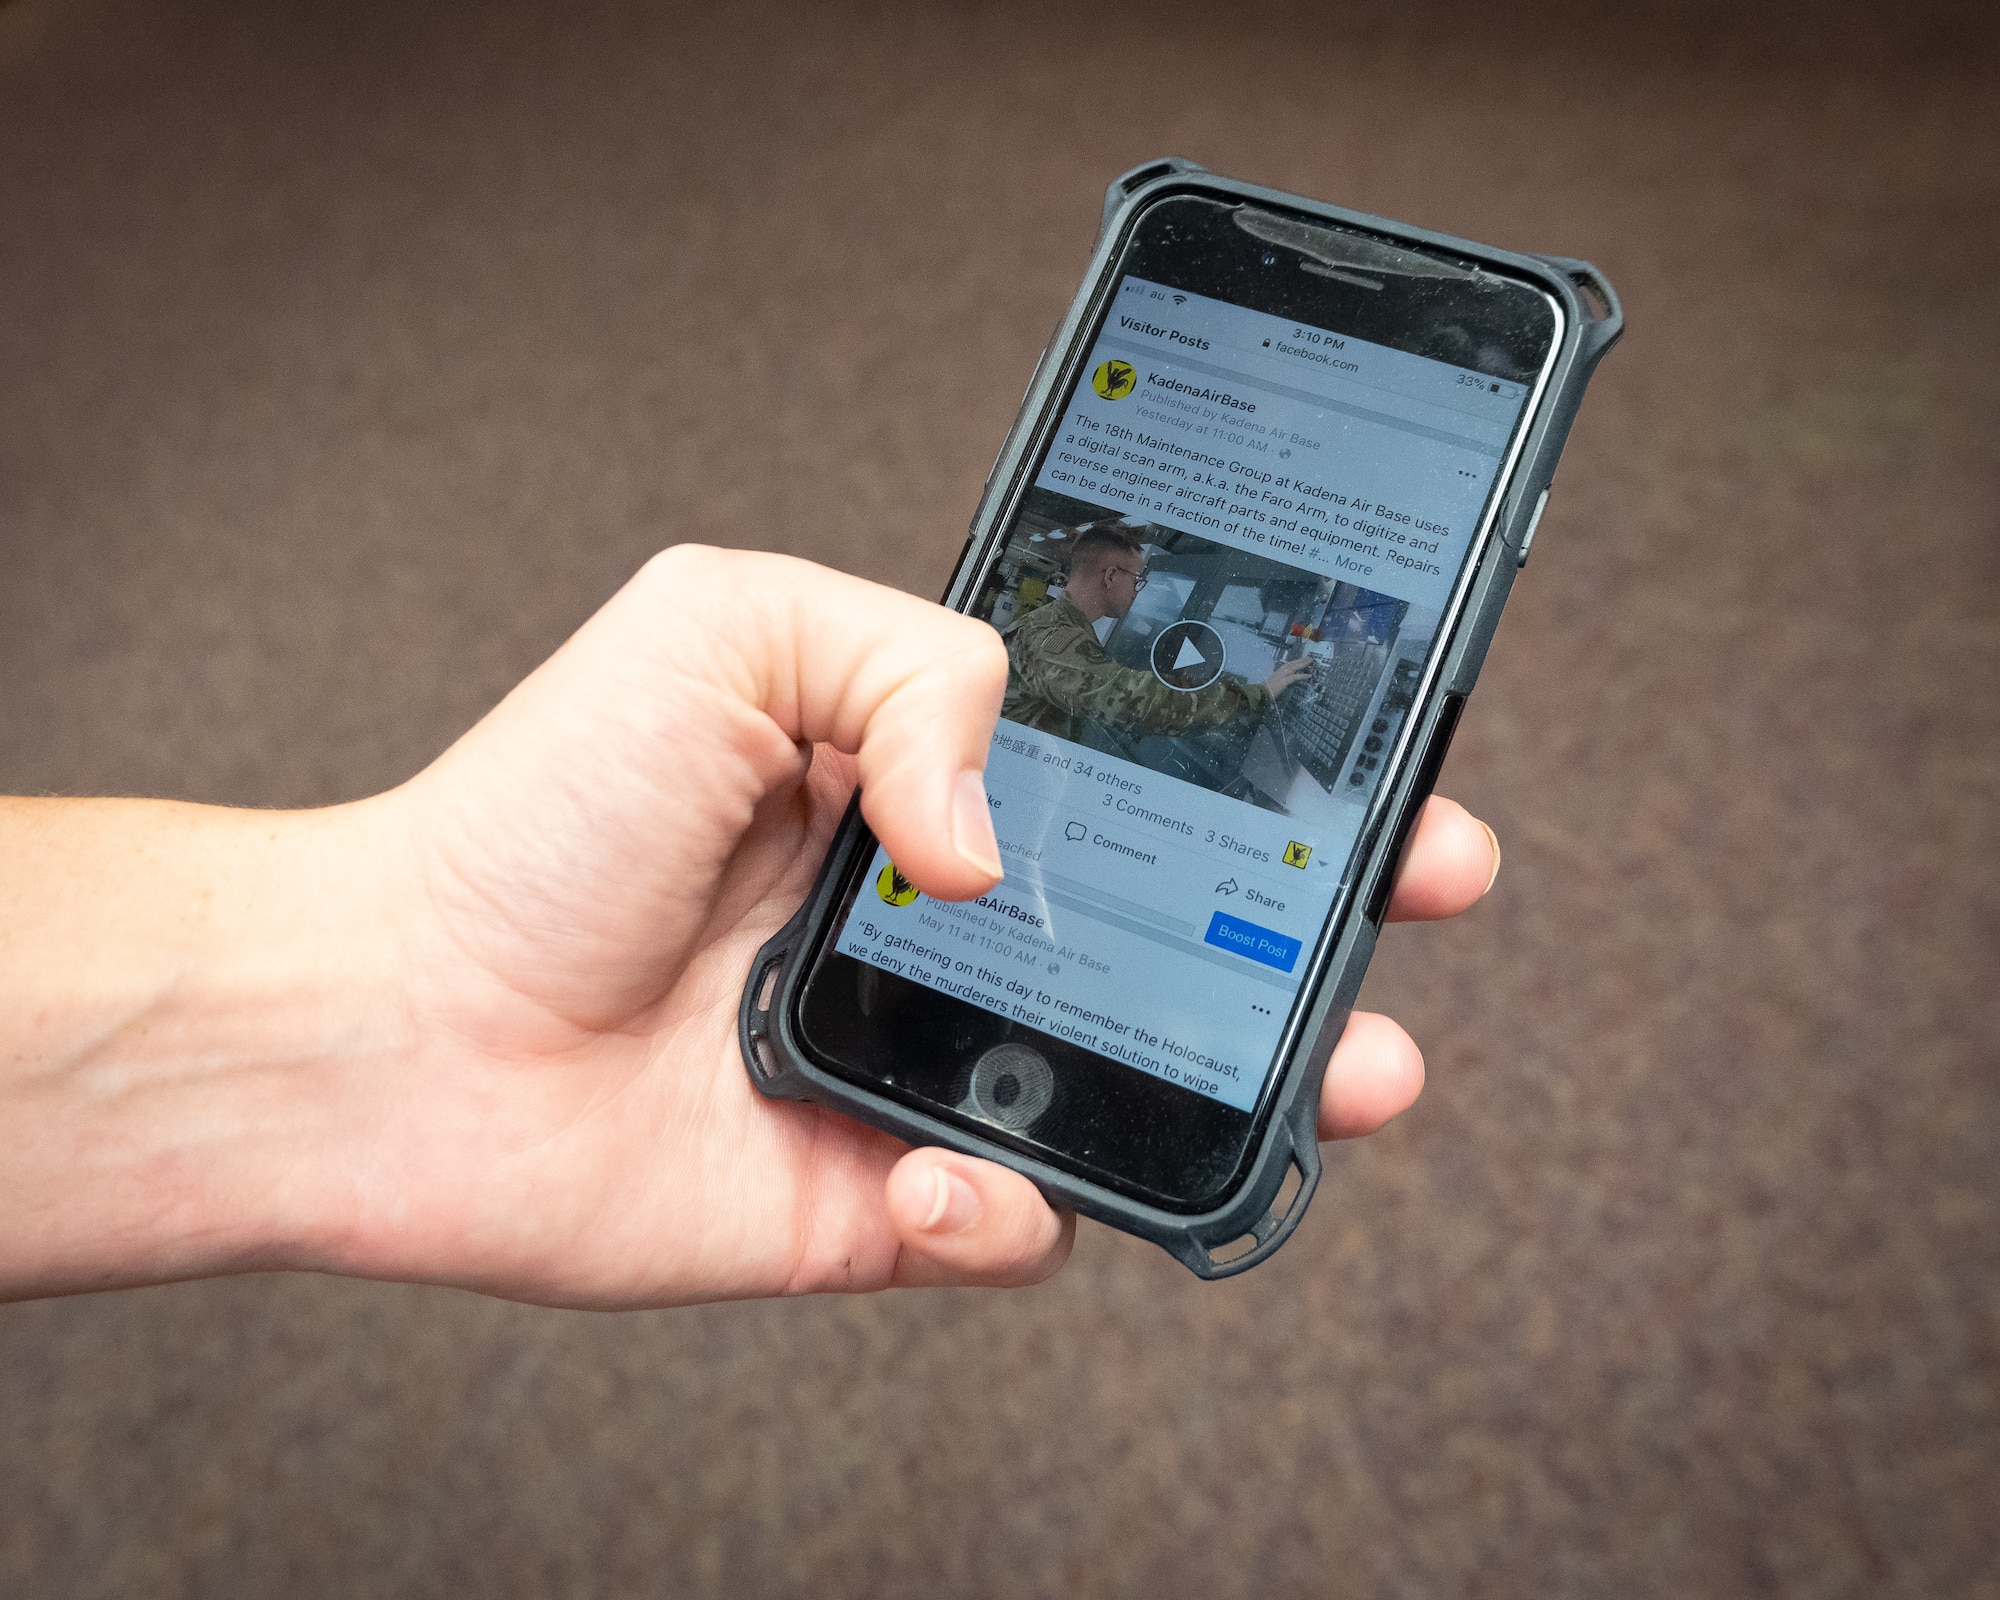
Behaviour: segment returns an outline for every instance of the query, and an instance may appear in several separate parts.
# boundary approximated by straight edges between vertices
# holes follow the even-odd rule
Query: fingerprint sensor
[[[1040,1053],[1024,1045],[1008,1042],[987,1051],[974,1062],[966,1095],[957,1108],[961,1112],[1012,1131],[1025,1131],[1047,1111],[1054,1098],[1054,1072]]]

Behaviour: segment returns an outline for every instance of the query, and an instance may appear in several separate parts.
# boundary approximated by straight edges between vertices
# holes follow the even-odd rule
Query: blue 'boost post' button
[[[1203,940],[1208,943],[1286,972],[1291,970],[1302,948],[1301,941],[1218,911],[1214,913]]]

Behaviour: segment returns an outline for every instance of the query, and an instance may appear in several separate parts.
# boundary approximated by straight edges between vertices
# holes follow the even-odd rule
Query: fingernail
[[[1486,833],[1490,843],[1492,854],[1492,867],[1487,884],[1482,891],[1482,896],[1490,890],[1497,879],[1501,864],[1502,854],[1500,843],[1492,827],[1481,820],[1480,824]]]
[[[923,1233],[952,1234],[964,1231],[979,1221],[983,1207],[977,1191],[966,1181],[940,1164],[933,1168],[934,1195],[929,1214],[920,1226]]]
[[[1003,874],[982,773],[968,769],[959,775],[954,791],[952,824],[954,848],[964,861],[996,879]]]

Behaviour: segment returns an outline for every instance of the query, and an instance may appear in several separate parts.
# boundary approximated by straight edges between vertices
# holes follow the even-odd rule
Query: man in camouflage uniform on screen
[[[1124,618],[1147,580],[1143,547],[1131,528],[1116,522],[1092,524],[1074,539],[1064,596],[1034,610],[1004,631],[1010,670],[1001,715],[1006,719],[1077,742],[1087,722],[1097,722],[1128,741],[1152,734],[1173,735],[1267,709],[1274,697],[1311,670],[1306,659],[1283,663],[1261,685],[1225,675],[1200,691],[1173,689],[1153,673],[1115,663],[1100,644],[1093,625],[1104,616]]]

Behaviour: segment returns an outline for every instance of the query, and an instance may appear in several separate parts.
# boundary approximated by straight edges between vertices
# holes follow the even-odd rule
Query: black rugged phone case
[[[1092,267],[1030,382],[1014,427],[997,457],[944,603],[966,606],[1031,453],[1035,417],[1087,351],[1076,344],[1103,290],[1106,271],[1140,206],[1161,195],[1186,189],[1270,205],[1509,270],[1540,285],[1563,306],[1565,325],[1557,355],[1512,473],[1498,486],[1499,503],[1428,685],[1412,718],[1396,780],[1378,801],[1334,910],[1338,938],[1305,979],[1306,1004],[1239,1185],[1223,1205],[1197,1216],[1181,1215],[1117,1194],[816,1068],[800,1047],[792,1021],[817,929],[830,916],[849,866],[875,842],[851,804],[806,903],[754,959],[740,1006],[740,1043],[751,1079],[765,1096],[816,1101],[914,1143],[941,1146],[999,1162],[1025,1175],[1053,1202],[1160,1245],[1204,1279],[1233,1275],[1269,1257],[1298,1226],[1322,1171],[1315,1128],[1326,1056],[1344,1028],[1369,963],[1397,862],[1416,814],[1428,797],[1517,571],[1524,562],[1562,449],[1594,367],[1623,330],[1622,310],[1609,282],[1589,263],[1552,256],[1525,256],[1216,176],[1188,161],[1172,157],[1137,167],[1110,184]]]

